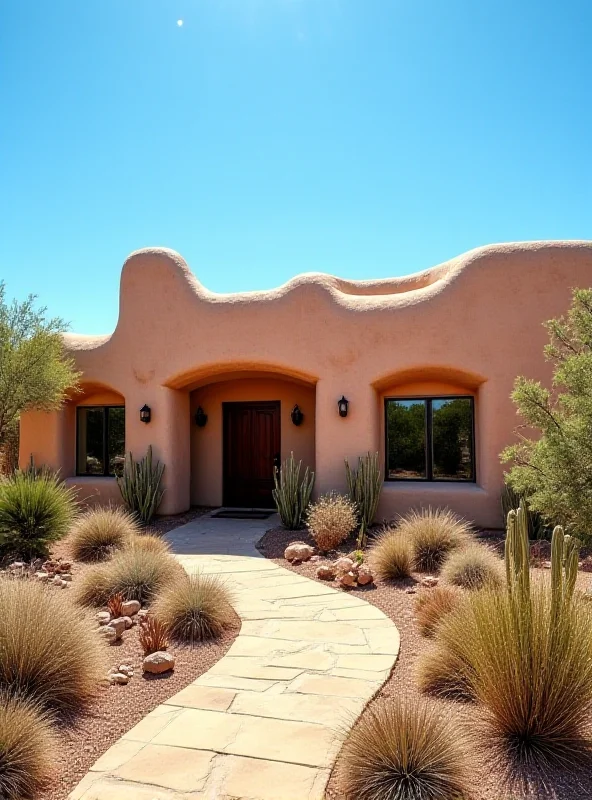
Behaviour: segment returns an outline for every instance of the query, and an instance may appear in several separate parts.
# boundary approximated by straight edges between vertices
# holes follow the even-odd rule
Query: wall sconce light
[[[349,401],[343,396],[338,402],[338,409],[340,417],[346,417],[348,413],[348,409]]]
[[[151,408],[145,404],[140,410],[140,421],[147,424],[151,421]]]
[[[198,427],[202,428],[206,425],[208,418],[207,414],[204,411],[200,405],[195,414],[195,422]]]
[[[295,426],[300,426],[304,419],[304,414],[296,403],[291,413],[291,420]]]

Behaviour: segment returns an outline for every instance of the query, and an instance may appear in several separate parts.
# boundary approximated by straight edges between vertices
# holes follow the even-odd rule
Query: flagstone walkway
[[[396,627],[381,611],[357,597],[296,574],[262,557],[253,545],[276,521],[219,520],[204,516],[167,534],[186,571],[222,575],[235,592],[235,607],[242,621],[241,632],[225,656],[213,668],[145,717],[100,758],[70,796],[70,800],[322,800],[329,774],[342,742],[355,719],[389,675],[398,654],[399,636]]]

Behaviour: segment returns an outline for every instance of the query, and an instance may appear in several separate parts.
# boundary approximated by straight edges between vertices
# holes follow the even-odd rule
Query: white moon
[[[177,25],[178,27],[182,27],[183,25],[183,21],[184,20],[181,19],[177,20]]]

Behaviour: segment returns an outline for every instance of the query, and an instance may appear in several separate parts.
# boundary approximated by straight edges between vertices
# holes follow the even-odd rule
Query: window
[[[77,410],[77,475],[111,476],[121,474],[125,455],[125,406],[104,406],[92,407],[79,406]]]
[[[386,465],[386,480],[475,481],[474,430],[474,399],[466,397],[403,398],[386,398],[385,403]]]

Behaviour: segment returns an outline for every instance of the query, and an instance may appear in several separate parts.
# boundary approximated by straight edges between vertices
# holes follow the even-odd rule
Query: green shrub
[[[65,592],[61,592],[31,581],[14,581],[5,579],[0,581],[0,689],[12,695],[30,697],[42,703],[44,707],[63,716],[70,716],[84,708],[96,692],[99,680],[105,673],[105,650],[91,623],[72,603]]]
[[[68,531],[75,514],[76,502],[76,492],[68,487],[53,473],[45,469],[38,476],[27,472],[18,472],[0,483],[0,553],[27,559],[47,556],[51,543],[63,537]]]
[[[443,564],[441,577],[444,582],[467,589],[479,589],[487,586],[498,588],[504,584],[504,570],[502,560],[484,545],[475,543],[451,553]]]
[[[48,718],[39,705],[32,701],[0,693],[0,797],[4,800],[22,800],[26,798],[37,797],[42,790],[46,788],[53,773],[53,762],[56,746],[55,738]]]
[[[101,606],[105,605],[111,596],[121,593],[126,600],[136,600],[143,604],[151,602],[155,595],[170,583],[183,577],[184,571],[178,562],[166,552],[149,550],[132,545],[116,553],[111,560],[88,568],[75,585],[76,598],[81,604]]]
[[[103,560],[111,555],[115,550],[120,549],[140,530],[137,523],[128,512],[119,507],[92,508],[79,516],[75,521],[72,527],[69,539],[70,550],[74,559],[87,562]]]
[[[318,548],[322,552],[327,552],[338,547],[357,527],[357,516],[356,509],[352,502],[345,496],[332,492],[322,496],[314,503],[309,506],[307,517],[307,527]]]
[[[357,509],[360,520],[360,530],[358,536],[358,548],[363,549],[367,542],[367,531],[372,524],[377,510],[382,484],[382,478],[379,464],[378,453],[371,454],[367,453],[367,455],[359,457],[357,470],[352,470],[347,459],[345,459],[346,477],[350,499]]]
[[[172,637],[181,641],[193,643],[217,637],[234,621],[235,616],[232,605],[232,596],[226,585],[218,576],[196,574],[176,582],[159,594],[153,606],[153,614],[168,630]]]
[[[464,795],[467,785],[468,762],[466,742],[455,726],[434,707],[424,702],[389,698],[368,708],[360,718],[343,745],[339,770],[347,796],[359,800],[452,800]]]
[[[146,525],[150,522],[157,510],[165,491],[160,488],[164,467],[159,461],[153,463],[152,446],[148,446],[147,455],[136,463],[131,452],[126,455],[122,477],[117,477],[117,482],[123,499],[129,511],[142,523]]]
[[[423,591],[418,595],[415,606],[416,615],[416,619],[421,632],[425,637],[433,636],[435,629],[445,615],[449,613],[457,607],[460,600],[460,595],[458,590],[454,586],[439,585]]]
[[[300,476],[302,461],[296,463],[292,452],[289,459],[283,462],[280,470],[274,470],[274,488],[272,492],[281,521],[284,527],[289,530],[299,529],[303,525],[305,513],[309,505],[315,478],[315,472],[309,473],[308,466],[302,478]]]
[[[467,544],[470,540],[471,529],[469,524],[447,509],[433,509],[430,507],[419,510],[413,510],[398,520],[397,529],[400,535],[410,543],[415,570],[428,572],[437,571],[451,551]]]
[[[391,528],[385,528],[375,539],[368,552],[368,560],[377,576],[383,580],[398,580],[410,577],[412,569],[412,554],[410,544],[398,531]]]

